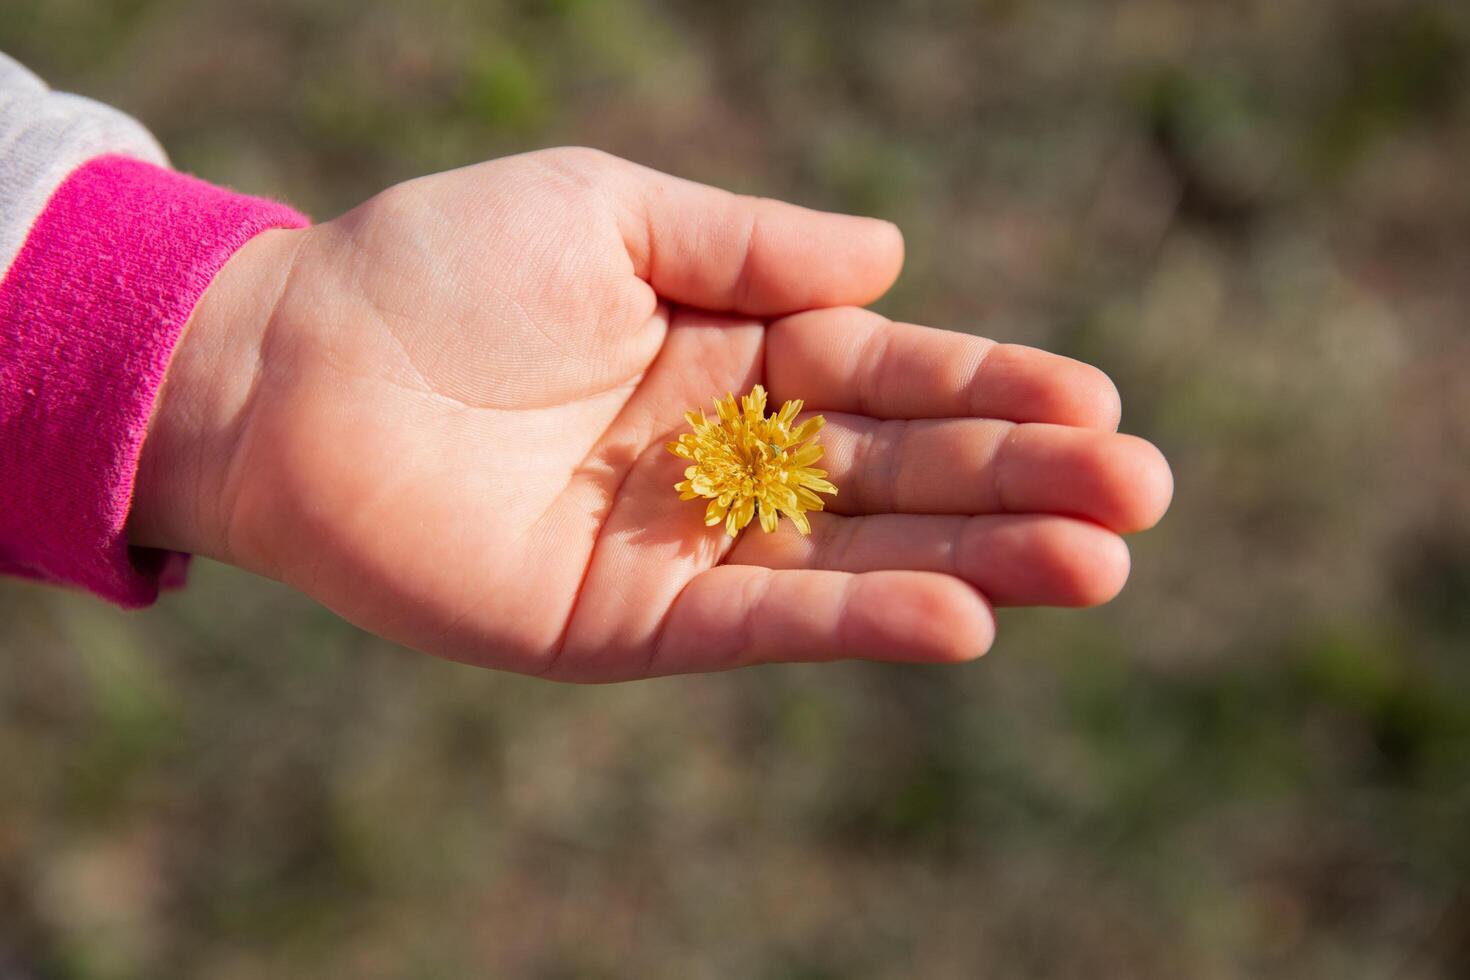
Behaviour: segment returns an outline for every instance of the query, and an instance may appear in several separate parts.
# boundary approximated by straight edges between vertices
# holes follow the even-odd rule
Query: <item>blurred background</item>
[[[1123,390],[1126,430],[1157,440],[1175,465],[1178,499],[1162,526],[1136,539],[1133,583],[1102,611],[1006,611],[994,653],[963,669],[800,665],[601,688],[561,687],[436,661],[374,641],[288,590],[217,565],[197,564],[193,588],[140,615],[26,584],[0,582],[0,979],[304,977],[755,978],[1462,978],[1470,963],[1470,3],[1379,0],[747,0],[741,1],[0,0],[0,46],[56,85],[118,105],[149,124],[181,168],[330,217],[398,179],[544,145],[585,142],[692,179],[897,220],[909,236],[908,270],[881,309],[903,318],[1051,348],[1099,363]]]

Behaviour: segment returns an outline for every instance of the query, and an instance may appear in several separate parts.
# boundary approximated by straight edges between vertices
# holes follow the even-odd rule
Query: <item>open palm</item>
[[[1116,434],[1118,396],[1101,372],[1064,357],[886,320],[859,307],[885,292],[900,268],[903,246],[892,225],[737,196],[665,176],[593,151],[554,149],[400,184],[339,219],[304,232],[275,232],[255,257],[292,256],[249,343],[213,342],[213,385],[222,359],[235,363],[227,452],[213,478],[196,481],[217,532],[189,545],[299,587],[365,629],[452,659],[570,680],[616,680],[777,660],[852,657],[925,661],[960,660],[983,653],[994,637],[992,603],[1082,605],[1108,600],[1127,577],[1128,553],[1118,534],[1151,526],[1167,506],[1172,484],[1163,458],[1144,441]],[[825,463],[840,491],[804,538],[785,520],[773,535],[753,526],[733,542],[672,490],[686,464],[663,451],[690,409],[758,383],[827,417]],[[210,326],[196,322],[186,343],[209,344]],[[226,275],[246,276],[251,258],[226,267]],[[184,380],[165,392],[182,405]]]

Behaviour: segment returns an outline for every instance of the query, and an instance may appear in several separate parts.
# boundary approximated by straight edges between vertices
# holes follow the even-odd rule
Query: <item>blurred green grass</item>
[[[1393,0],[752,2],[736,5],[646,0],[403,3],[294,0],[0,0],[0,46],[60,86],[122,106],[151,126],[182,168],[331,217],[394,180],[547,144],[583,142],[713,184],[894,218],[907,231],[910,261],[886,313],[1056,349],[1100,363],[1124,391],[1127,429],[1159,441],[1176,467],[1178,503],[1162,527],[1136,540],[1134,582],[1107,610],[1008,612],[994,655],[968,669],[794,666],[581,691],[475,671],[390,649],[273,584],[201,562],[190,590],[140,615],[15,582],[0,586],[0,978],[152,977],[1215,977],[1451,978],[1470,974],[1470,243],[1470,7]]]

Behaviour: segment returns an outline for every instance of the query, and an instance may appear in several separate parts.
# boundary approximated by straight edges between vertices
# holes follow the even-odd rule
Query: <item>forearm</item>
[[[250,409],[258,393],[270,327],[304,231],[277,229],[264,232],[240,247],[219,272],[193,310],[181,334],[155,405],[142,450],[126,536],[132,545],[231,560],[234,550],[232,519],[236,494],[238,449],[246,433]]]
[[[71,173],[96,156],[115,154],[160,166],[168,166],[166,154],[145,128],[126,115],[100,103],[79,96],[50,91],[40,79],[0,51],[0,279],[10,269],[30,231],[58,187]]]
[[[132,549],[126,531],[138,488],[148,500],[152,483],[136,486],[140,455],[164,378],[189,315],[214,276],[239,248],[264,229],[304,225],[305,218],[282,206],[218,188],[163,168],[163,153],[138,124],[90,100],[50,92],[24,69],[0,55],[0,453],[0,571],[83,587],[122,605],[144,605],[155,596],[164,571],[181,564],[176,557]]]

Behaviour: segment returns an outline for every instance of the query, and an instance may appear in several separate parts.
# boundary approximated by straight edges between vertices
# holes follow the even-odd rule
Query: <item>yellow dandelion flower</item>
[[[794,428],[792,423],[804,404],[799,400],[787,401],[774,416],[765,417],[767,394],[759,384],[737,405],[733,393],[715,401],[717,418],[707,418],[702,411],[689,411],[685,417],[694,430],[667,444],[668,451],[692,463],[685,471],[686,479],[675,485],[682,500],[709,498],[704,521],[709,527],[723,523],[727,534],[733,538],[758,514],[763,532],[774,532],[780,514],[786,515],[803,535],[811,533],[806,511],[823,511],[824,503],[817,493],[836,494],[838,489],[826,479],[827,471],[813,467],[824,451],[813,439],[825,423],[823,416],[813,416]]]

